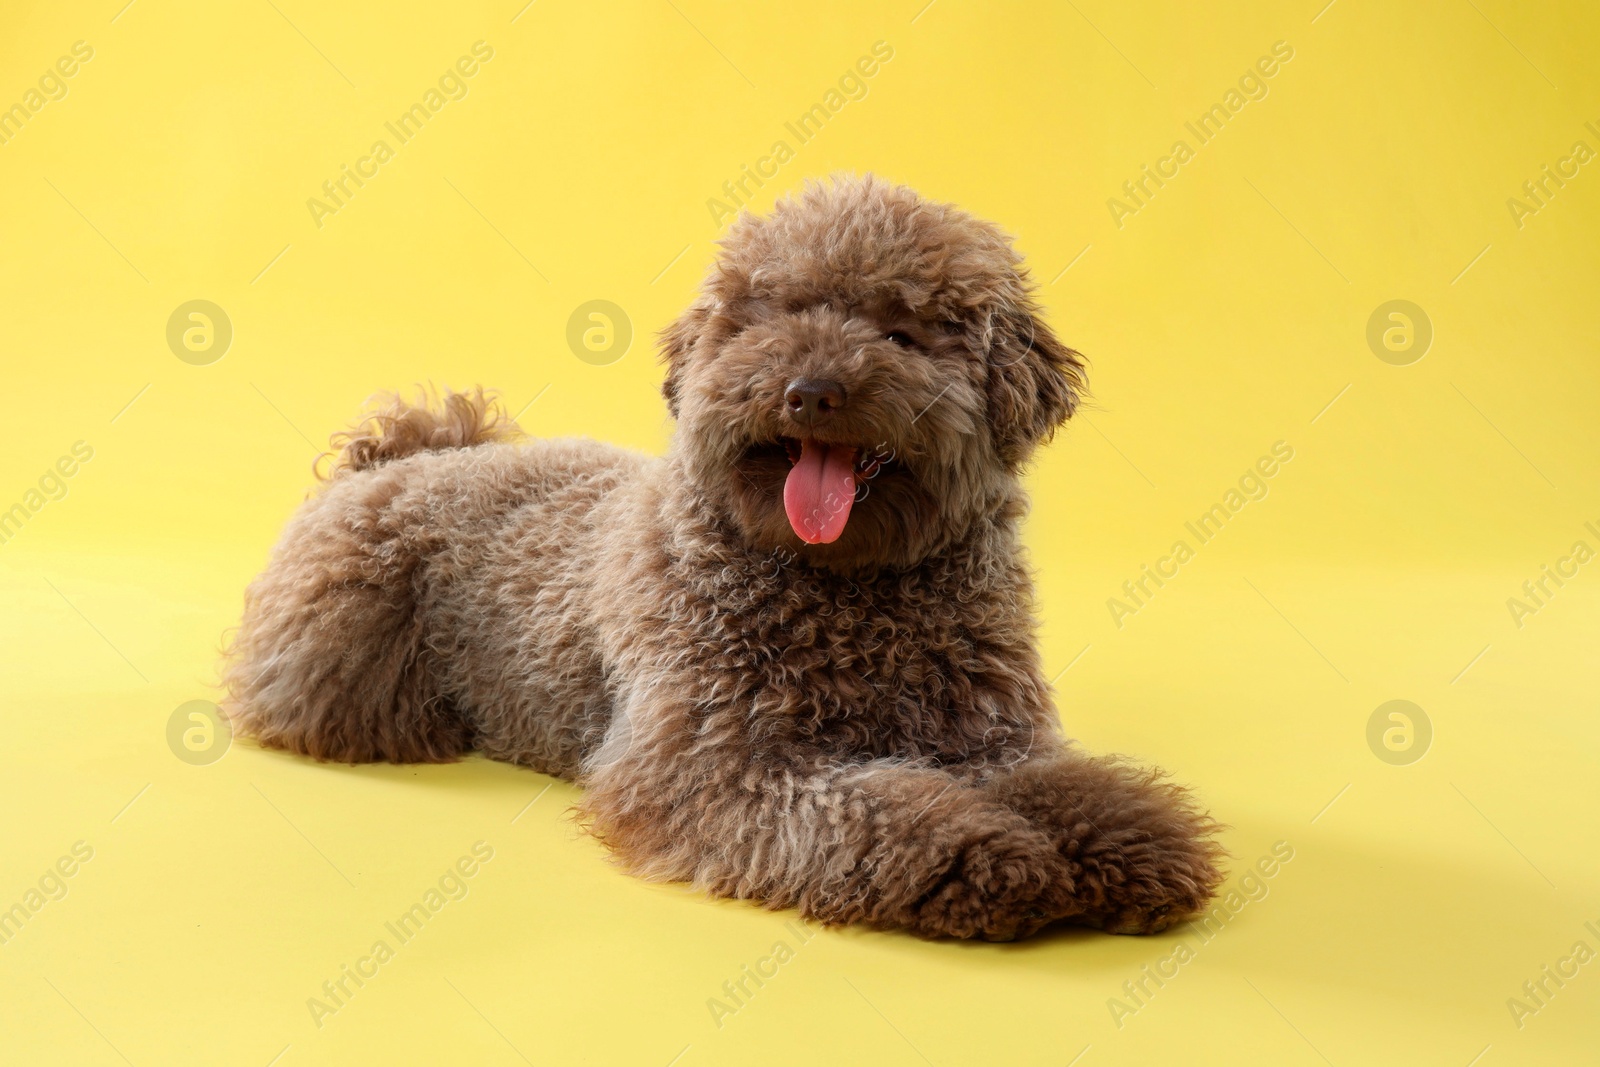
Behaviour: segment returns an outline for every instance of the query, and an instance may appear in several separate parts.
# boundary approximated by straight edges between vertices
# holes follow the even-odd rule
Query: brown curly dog
[[[668,457],[650,458],[587,440],[522,441],[479,391],[412,406],[395,401],[345,436],[325,488],[303,505],[253,586],[226,667],[228,714],[262,744],[333,761],[450,761],[471,750],[584,784],[584,821],[636,872],[836,923],[862,922],[936,936],[1014,939],[1060,919],[1128,933],[1156,931],[1201,909],[1219,884],[1217,825],[1159,773],[1082,752],[1064,739],[1035,644],[1031,584],[1018,534],[1027,503],[1019,475],[1033,450],[1072,414],[1082,388],[1082,362],[1041,322],[1021,260],[998,228],[870,177],[810,187],[765,218],[741,217],[691,307],[664,332],[665,395],[678,426]]]

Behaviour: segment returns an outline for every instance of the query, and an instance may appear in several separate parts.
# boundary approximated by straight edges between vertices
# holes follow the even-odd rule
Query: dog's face
[[[1082,362],[1039,321],[1019,258],[997,228],[869,177],[811,187],[764,218],[742,217],[722,243],[723,251],[692,307],[662,335],[668,373],[663,390],[680,425],[676,447],[696,488],[760,551],[787,547],[818,565],[845,572],[912,565],[962,535],[1012,497],[1017,473],[1034,448],[1073,412],[1081,387]]]

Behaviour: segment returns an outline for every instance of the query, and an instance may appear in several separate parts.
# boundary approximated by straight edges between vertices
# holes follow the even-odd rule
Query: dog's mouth
[[[806,544],[830,544],[842,537],[854,505],[868,493],[871,481],[896,463],[894,451],[886,445],[867,446],[808,438],[779,437],[774,443],[752,447],[749,458],[785,458],[790,466],[782,488],[785,513],[796,536]]]

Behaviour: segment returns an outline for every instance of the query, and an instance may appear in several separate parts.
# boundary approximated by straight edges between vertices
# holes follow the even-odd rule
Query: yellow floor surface
[[[1600,1062],[1600,857],[1596,639],[1600,617],[1600,335],[1595,316],[1600,263],[1600,20],[1592,5],[1473,0],[1189,5],[927,3],[750,5],[698,0],[327,5],[298,0],[6,3],[0,33],[0,353],[5,373],[0,513],[0,1061],[12,1064],[995,1064],[1571,1064]],[[668,438],[651,338],[689,298],[730,212],[836,170],[874,171],[996,220],[1019,236],[1054,325],[1090,358],[1094,402],[1042,455],[1030,478],[1044,650],[1068,731],[1088,745],[1167,766],[1230,823],[1231,889],[1214,924],[1138,940],[1073,931],[1014,945],[924,943],[899,934],[805,929],[795,918],[624,877],[571,822],[572,786],[479,759],[431,768],[319,766],[208,732],[216,651],[282,522],[309,487],[312,455],[373,391],[421,381],[497,386],[531,433],[587,435],[659,452]]]

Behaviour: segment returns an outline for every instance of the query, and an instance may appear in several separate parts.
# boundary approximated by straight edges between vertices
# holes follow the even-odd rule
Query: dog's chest
[[[801,744],[846,756],[963,759],[1010,734],[1032,729],[1033,711],[1015,696],[1025,691],[1032,657],[1018,652],[1029,644],[1002,592],[955,588],[920,576],[870,583],[851,583],[823,575],[747,583],[721,608],[707,637],[738,676],[736,689],[750,706],[752,726]]]

